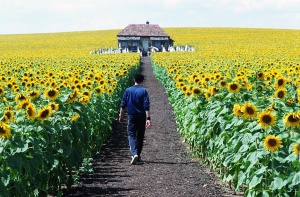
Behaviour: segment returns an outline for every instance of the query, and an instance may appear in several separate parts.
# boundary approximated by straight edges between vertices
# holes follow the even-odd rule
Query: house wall
[[[171,41],[170,40],[165,38],[163,39],[152,37],[122,37],[118,38],[118,47],[120,47],[123,49],[128,48],[129,50],[130,51],[133,46],[135,47],[139,47],[139,48],[147,51],[149,49],[144,49],[145,44],[142,43],[148,42],[148,47],[155,47],[159,49],[159,51],[162,51],[162,47],[163,45],[166,50],[169,46],[169,45],[173,45]]]

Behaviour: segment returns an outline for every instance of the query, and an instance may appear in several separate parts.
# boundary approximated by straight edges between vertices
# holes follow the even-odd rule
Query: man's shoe
[[[138,162],[139,164],[143,164],[144,162],[140,156],[138,159]]]
[[[134,155],[132,158],[131,163],[131,165],[133,165],[137,164],[138,160],[138,155]]]

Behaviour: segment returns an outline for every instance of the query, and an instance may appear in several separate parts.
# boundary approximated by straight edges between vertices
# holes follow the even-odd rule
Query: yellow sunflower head
[[[229,83],[228,86],[228,91],[232,93],[236,93],[239,92],[240,88],[240,85],[236,82],[231,82],[233,83]]]
[[[276,110],[274,101],[272,104],[265,109],[265,111],[272,111]]]
[[[101,87],[99,86],[97,87],[96,87],[94,91],[95,91],[97,96],[100,96],[101,95],[103,91]]]
[[[298,144],[294,144],[293,147],[293,152],[297,155],[299,155],[300,151],[299,148],[300,150],[300,143],[296,143]]]
[[[227,85],[226,81],[222,80],[219,82],[220,87],[224,88],[224,87],[228,86]]]
[[[261,81],[263,81],[265,76],[264,72],[258,72],[257,75],[257,79]]]
[[[78,89],[75,88],[72,93],[68,96],[68,98],[66,102],[68,103],[72,103],[73,102],[78,98],[79,94],[79,93]]]
[[[81,99],[80,97],[78,101],[85,105],[86,104],[90,101],[90,97],[88,96],[82,96]]]
[[[38,120],[42,122],[50,117],[52,113],[50,112],[52,111],[51,106],[47,106],[42,109],[38,111]]]
[[[276,136],[274,136],[268,135],[264,140],[264,148],[269,151],[272,152],[279,150],[280,145],[281,147],[282,142],[280,138]]]
[[[39,92],[35,90],[30,91],[28,93],[30,98],[33,100],[39,96]]]
[[[213,87],[209,90],[211,90],[211,94],[214,95],[218,93],[219,92],[219,88],[215,87]]]
[[[87,91],[82,92],[82,95],[86,96],[91,97],[91,92],[86,90]]]
[[[196,87],[194,87],[192,91],[192,95],[196,97],[197,96],[201,94],[201,92],[200,88]]]
[[[280,88],[275,92],[275,96],[278,98],[282,99],[286,96],[287,92],[288,91],[284,88]]]
[[[53,103],[50,103],[50,106],[52,110],[58,111],[59,107],[59,104],[54,103],[56,102],[51,102]]]
[[[19,103],[19,108],[21,108],[25,109],[27,105],[29,105],[31,103],[30,100],[29,100],[25,99],[27,100],[22,100],[20,104]]]
[[[28,98],[23,94],[18,94],[15,98],[15,100],[16,102],[25,100]]]
[[[4,114],[4,115],[6,118],[6,122],[13,122],[14,120],[14,114],[12,110],[6,110]]]
[[[28,119],[33,120],[35,119],[36,115],[36,109],[34,105],[30,104],[31,105],[26,106],[26,115]]]
[[[294,104],[294,102],[292,98],[290,98],[286,99],[286,101],[287,105],[291,105],[290,106]]]
[[[284,124],[288,127],[299,127],[300,125],[300,113],[293,112],[295,113],[288,113],[284,118]]]
[[[272,128],[275,124],[276,116],[269,111],[265,111],[261,112],[258,116],[258,121],[261,127],[267,129],[268,129],[270,125]]]
[[[288,81],[284,78],[286,77],[279,77],[275,83],[275,87],[277,88],[284,87],[284,86],[287,82]]]
[[[182,91],[185,93],[188,89],[189,88],[185,85],[184,85],[182,86],[181,87]]]
[[[0,86],[0,96],[4,95],[5,91],[3,87]]]
[[[186,97],[190,97],[192,94],[192,92],[188,90],[187,89],[184,93]]]
[[[108,88],[107,91],[108,94],[112,94],[114,90],[112,88]]]
[[[210,101],[211,95],[212,97],[211,91],[207,90],[205,93],[205,97],[207,101]]]
[[[200,78],[196,77],[197,78],[193,78],[195,79],[193,80],[195,84],[197,84],[201,81]]]
[[[241,109],[242,106],[239,104],[234,104],[233,110],[233,114],[236,116],[240,117],[243,116],[243,112],[242,114]]]
[[[10,127],[9,125],[5,123],[0,121],[0,137],[3,138],[10,138],[11,136],[11,132]]]
[[[55,100],[59,95],[59,91],[56,89],[52,88],[50,89],[45,91],[44,94],[47,99],[51,100]]]
[[[252,103],[248,102],[246,103],[244,103],[241,108],[241,113],[242,111],[243,115],[242,117],[245,119],[252,119],[256,118],[257,114],[258,109],[257,111],[257,109]]]

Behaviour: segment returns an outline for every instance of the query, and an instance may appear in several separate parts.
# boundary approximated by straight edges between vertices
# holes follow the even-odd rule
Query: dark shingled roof
[[[117,36],[169,36],[159,25],[155,24],[130,24],[121,31]]]

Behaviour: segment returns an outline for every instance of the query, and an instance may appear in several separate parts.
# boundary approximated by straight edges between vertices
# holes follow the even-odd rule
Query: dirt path
[[[151,107],[151,120],[152,124],[150,128],[146,130],[144,148],[141,156],[145,163],[138,165],[130,165],[130,155],[126,129],[126,123],[122,124],[116,122],[114,126],[111,140],[101,148],[101,154],[95,156],[93,163],[94,173],[82,175],[80,181],[83,183],[72,188],[71,191],[64,191],[64,196],[83,196],[87,197],[94,196],[142,196],[147,197],[160,196],[164,197],[185,196],[199,196],[203,197],[222,196],[231,196],[229,192],[218,184],[220,180],[212,173],[207,173],[207,168],[194,159],[189,155],[186,147],[182,142],[180,136],[176,130],[176,125],[175,118],[172,112],[172,108],[167,98],[164,87],[155,79],[151,65],[149,57],[142,57],[141,72],[145,77],[145,81],[142,85],[147,89],[150,97]]]

